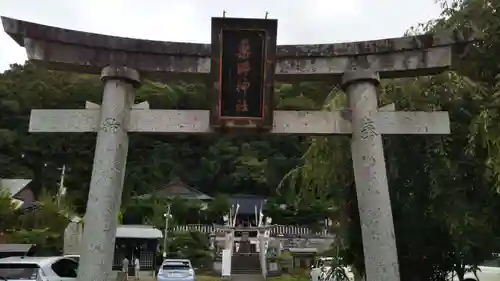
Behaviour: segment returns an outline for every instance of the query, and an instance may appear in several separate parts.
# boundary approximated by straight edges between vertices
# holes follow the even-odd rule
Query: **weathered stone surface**
[[[134,86],[134,87],[138,87],[140,84],[140,77],[138,72],[134,69],[125,66],[117,67],[107,66],[102,69],[101,74],[101,80],[104,82],[112,80],[124,80],[128,82]]]
[[[342,80],[348,96],[351,112],[350,118],[352,127],[351,150],[362,237],[366,274],[366,280],[381,281],[400,281],[398,258],[391,205],[383,147],[382,136],[386,122],[380,119],[380,113],[378,105],[377,92],[378,74],[364,71],[346,72]],[[396,114],[399,112],[382,112],[389,115]],[[396,131],[404,130],[406,129],[396,126]],[[438,122],[443,121],[437,118]]]
[[[151,79],[205,79],[210,70],[210,44],[198,44],[135,39],[103,35],[65,29],[2,17],[3,29],[20,45],[26,48],[28,58],[51,69],[64,70],[87,73],[99,74],[102,68],[108,65],[120,65],[137,69],[143,77]],[[286,45],[277,47],[276,79],[284,81],[294,79],[320,80],[342,75],[347,70],[358,68],[370,68],[379,72],[382,78],[436,74],[452,66],[453,44],[464,44],[471,41],[471,35],[457,34],[425,35],[348,43],[305,45]]]
[[[73,110],[45,110],[32,110],[31,113],[29,128],[30,132],[96,132],[99,127],[99,109]]]
[[[356,71],[351,71],[344,73],[343,77],[342,78],[342,87],[345,93],[349,85],[350,85],[357,82],[368,81],[376,85],[380,85],[380,78],[378,73],[370,70],[360,70]]]
[[[19,45],[23,46],[24,38],[39,39],[43,41],[49,41],[80,45],[88,47],[157,54],[163,55],[168,54],[190,56],[210,56],[210,44],[203,44],[147,40],[113,36],[70,30],[5,17],[1,17],[4,29]],[[473,34],[463,34],[454,32],[445,34],[412,36],[346,43],[301,45],[284,45],[278,46],[277,53],[278,57],[297,57],[301,56],[320,57],[340,56],[366,54],[404,51],[437,47],[470,42],[473,38]]]
[[[78,255],[82,252],[80,252],[80,248],[83,231],[83,223],[81,222],[70,222],[66,228],[64,232],[64,240],[63,251],[65,255]]]
[[[150,106],[148,101],[145,101],[140,103],[132,105],[132,109],[150,109]],[[100,109],[100,105],[89,101],[86,101],[85,106],[86,109]]]
[[[209,124],[209,110],[160,110],[132,109],[130,115],[130,122],[127,129],[128,132],[184,133],[193,134],[207,134],[214,133]],[[328,112],[324,111],[274,111],[274,125],[270,133],[275,134],[323,135],[340,134],[344,135],[352,133],[351,122],[343,118],[341,111]],[[378,111],[377,125],[382,134],[450,134],[448,112],[419,112],[389,111]],[[38,109],[31,112],[29,132],[96,132],[99,127],[99,109],[69,110],[50,110]]]
[[[134,104],[134,95],[133,84],[139,81],[138,72],[126,67],[105,67],[102,72],[102,78],[104,82],[104,89],[101,107],[97,110],[99,118],[99,127],[98,131],[88,198],[85,216],[85,225],[83,231],[81,248],[86,250],[81,252],[80,263],[78,270],[78,280],[107,281],[111,272],[113,256],[117,227],[117,219],[120,207],[126,166],[129,140],[127,130],[131,108]]]

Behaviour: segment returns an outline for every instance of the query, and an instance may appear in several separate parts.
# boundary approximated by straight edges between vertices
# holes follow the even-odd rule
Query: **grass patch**
[[[285,273],[279,276],[268,277],[267,280],[270,281],[309,281],[309,277],[307,271],[299,269],[295,269],[290,273]]]
[[[267,281],[309,281],[309,276],[307,272],[307,271],[299,269],[293,269],[291,273],[285,273],[279,276],[271,276],[267,278]],[[220,281],[221,277],[217,275],[210,275],[210,274],[206,272],[202,273],[200,271],[200,274],[196,273],[196,281]]]

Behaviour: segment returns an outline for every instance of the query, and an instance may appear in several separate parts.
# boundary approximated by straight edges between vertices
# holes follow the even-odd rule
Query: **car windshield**
[[[0,276],[6,279],[11,280],[36,280],[38,275],[39,267],[35,264],[23,264],[8,263],[4,264],[0,264]]]
[[[187,263],[167,263],[163,265],[163,270],[189,270],[190,268],[189,264]]]
[[[319,267],[328,266],[331,264],[331,260],[327,259],[320,259],[316,261],[315,267]]]

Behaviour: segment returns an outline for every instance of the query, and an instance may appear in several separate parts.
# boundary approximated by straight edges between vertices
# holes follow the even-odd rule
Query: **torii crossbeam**
[[[125,127],[128,132],[184,134],[217,134],[209,125],[209,110],[161,110],[139,109],[131,108],[129,123]],[[352,134],[351,122],[346,115],[347,110],[329,111],[278,111],[274,112],[274,125],[269,134],[292,135],[347,135]],[[89,109],[34,109],[31,114],[29,132],[65,132],[70,133],[97,132],[104,126],[117,126],[111,120],[105,124],[99,124],[100,109],[98,104]],[[416,112],[394,111],[378,111],[376,119],[378,129],[381,134],[450,134],[448,112]]]

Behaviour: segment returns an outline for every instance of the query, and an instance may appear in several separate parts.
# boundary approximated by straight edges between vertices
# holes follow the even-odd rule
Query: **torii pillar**
[[[113,67],[109,66],[102,69],[101,78],[104,84],[102,103],[100,107],[99,122],[100,126],[97,132],[97,139],[86,212],[84,220],[85,224],[81,248],[86,250],[81,252],[80,265],[78,269],[78,280],[94,280],[99,281],[108,279],[112,265],[116,234],[118,213],[120,208],[128,149],[128,142],[127,125],[130,120],[130,112],[134,102],[134,87],[139,85],[140,81],[138,72],[133,69],[125,67]]]
[[[354,70],[345,73],[342,79],[343,87],[348,96],[351,114],[350,113],[352,130],[351,147],[355,181],[362,235],[365,264],[367,280],[374,281],[400,281],[399,267],[391,206],[383,147],[382,138],[377,122],[378,109],[377,90],[379,83],[378,73],[370,70]]]

